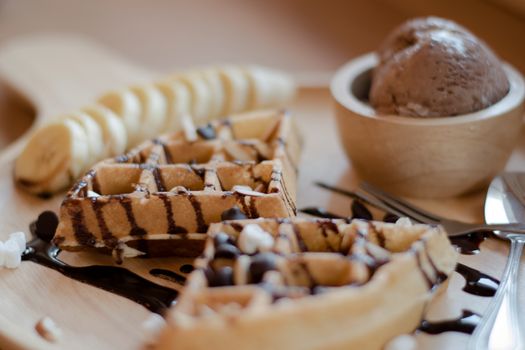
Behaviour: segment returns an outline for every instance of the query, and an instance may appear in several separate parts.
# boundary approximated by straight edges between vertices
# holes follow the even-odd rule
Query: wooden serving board
[[[50,269],[24,261],[17,270],[0,269],[0,348],[57,349],[141,349],[145,339],[140,325],[151,315],[145,308],[127,299],[70,279]],[[0,49],[0,78],[29,102],[37,112],[34,127],[61,113],[75,110],[93,101],[96,96],[107,90],[154,79],[156,74],[127,62],[104,48],[78,37],[31,37],[14,41]],[[319,180],[352,190],[359,181],[338,143],[333,115],[331,98],[325,81],[324,85],[312,84],[301,88],[297,99],[291,108],[296,116],[305,141],[299,176],[298,207],[321,206],[340,215],[350,215],[350,200],[317,187],[313,183]],[[15,187],[12,181],[13,162],[29,132],[0,153],[0,239],[6,239],[9,233],[22,230],[28,233],[28,226],[42,210],[58,210],[63,194],[44,200],[29,195]],[[441,294],[428,306],[426,318],[432,320],[457,317],[465,308],[482,314],[491,298],[474,296],[461,291],[465,280],[455,273],[446,292]],[[471,222],[482,221],[483,192],[468,197],[437,201],[419,200],[413,202],[435,212]],[[461,255],[460,261],[495,277],[500,277],[508,251],[508,243],[493,239],[489,239],[482,244],[482,253],[471,256]],[[125,259],[123,266],[159,284],[179,289],[179,285],[149,275],[148,271],[155,267],[176,268],[188,259]],[[420,348],[436,349],[449,348],[464,348],[468,339],[467,335],[450,332],[435,336],[418,333],[417,338]],[[44,316],[50,316],[63,331],[63,336],[55,343],[47,342],[35,332],[35,323]],[[113,264],[111,257],[95,254],[62,252],[59,258],[74,265]],[[525,141],[518,146],[509,164],[511,170],[525,170]],[[525,305],[525,292],[521,292],[519,305]],[[522,269],[520,286],[524,287],[525,269]],[[16,125],[16,120],[4,121],[3,125]],[[1,114],[0,118],[10,118]]]

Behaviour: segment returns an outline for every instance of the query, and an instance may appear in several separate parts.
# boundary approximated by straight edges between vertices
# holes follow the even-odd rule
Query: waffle
[[[247,113],[211,123],[197,129],[185,118],[183,131],[163,136],[142,144],[125,155],[103,161],[95,165],[68,193],[60,208],[60,221],[54,241],[61,249],[72,250],[97,248],[111,251],[118,258],[141,255],[152,256],[196,256],[202,252],[209,223],[220,222],[222,214],[233,208],[239,208],[244,217],[250,218],[265,217],[289,217],[295,215],[295,183],[300,146],[300,141],[288,113],[284,111],[267,110]]]
[[[400,334],[413,331],[420,322],[425,304],[454,271],[457,255],[442,228],[399,222],[395,224],[360,220],[296,219],[264,219],[228,221],[211,225],[203,256],[195,261],[196,270],[191,273],[179,299],[167,315],[167,324],[161,333],[156,345],[157,349],[360,349],[381,349],[388,340]]]

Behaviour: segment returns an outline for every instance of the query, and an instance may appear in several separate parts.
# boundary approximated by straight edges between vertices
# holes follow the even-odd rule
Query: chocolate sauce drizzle
[[[354,218],[366,220],[373,220],[373,217],[371,213],[368,209],[362,202],[362,201],[354,199],[352,202],[351,207],[352,217]]]
[[[336,219],[345,219],[345,218],[336,214],[329,212],[324,208],[320,207],[307,207],[299,210],[300,212],[317,217],[321,218]]]
[[[159,192],[165,192],[166,190],[162,176],[160,173],[160,169],[157,167],[156,167],[151,170],[151,171],[154,178],[158,193]]]
[[[497,290],[500,282],[496,279],[475,269],[460,263],[458,263],[456,267],[456,271],[464,277],[466,281],[463,291],[467,293],[479,296],[488,297],[493,297]]]
[[[462,310],[462,315],[455,319],[433,322],[427,320],[423,320],[419,326],[418,330],[429,334],[438,334],[451,331],[454,332],[459,332],[467,334],[472,334],[476,327],[481,321],[481,316],[471,311],[467,310]]]
[[[70,266],[57,258],[61,250],[50,242],[58,224],[58,220],[53,212],[48,211],[41,214],[37,221],[30,225],[30,229],[35,238],[29,243],[22,257],[23,261],[31,261],[59,272],[68,277],[83,283],[106,290],[129,299],[142,305],[154,313],[163,314],[178,296],[178,291],[158,285],[122,267],[95,265],[80,267]]]
[[[181,266],[180,266],[179,270],[181,273],[188,274],[194,271],[195,267],[191,264],[185,264]]]
[[[383,231],[381,229],[377,229],[377,228],[373,223],[369,221],[368,223],[369,227],[369,231],[373,232],[377,238],[378,244],[380,247],[385,248],[386,246],[386,238]]]
[[[106,246],[111,249],[115,248],[118,240],[112,234],[108,228],[105,220],[104,219],[102,210],[104,206],[107,202],[103,202],[98,200],[95,196],[91,201],[92,207],[95,213],[99,229],[102,235],[102,237]]]
[[[480,244],[491,234],[486,232],[475,232],[462,236],[454,237],[450,237],[450,240],[453,245],[459,248],[459,253],[466,255],[472,255],[480,253]]]
[[[149,273],[154,276],[163,279],[182,285],[186,282],[186,277],[173,271],[165,269],[157,268],[149,270]]]
[[[157,195],[162,201],[165,208],[168,223],[168,227],[167,234],[187,233],[187,230],[183,227],[176,225],[174,218],[174,214],[171,200],[169,199],[167,195],[159,193]]]
[[[299,229],[296,225],[292,223],[292,227],[294,235],[296,239],[298,246],[300,252],[306,252],[308,249],[304,240],[301,234]]]
[[[143,236],[147,234],[146,230],[138,226],[135,217],[133,213],[133,210],[130,199],[123,196],[119,197],[119,202],[121,205],[125,210],[128,221],[131,226],[131,229],[129,235],[134,236]]]
[[[207,232],[208,225],[206,225],[203,215],[201,205],[197,197],[190,193],[188,195],[188,199],[194,210],[196,218],[196,223],[197,227],[196,232],[203,233]]]
[[[233,196],[235,196],[237,203],[239,203],[242,207],[242,211],[247,217],[251,218],[251,214],[250,209],[246,203],[245,196],[238,192],[233,192]]]
[[[165,158],[167,164],[172,164],[173,162],[172,156],[170,151],[165,143],[161,143],[164,152]]]
[[[88,230],[84,222],[84,215],[81,207],[79,206],[75,207],[71,206],[67,209],[72,219],[72,224],[74,232],[75,237],[78,243],[85,246],[94,246],[96,242],[95,236],[90,232]]]

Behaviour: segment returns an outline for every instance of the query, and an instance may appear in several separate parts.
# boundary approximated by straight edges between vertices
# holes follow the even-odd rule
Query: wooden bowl
[[[481,189],[488,184],[493,177],[503,169],[521,133],[524,108],[525,85],[522,76],[511,66],[503,64],[510,83],[510,89],[507,95],[494,105],[477,112],[458,116],[434,118],[419,118],[390,115],[386,116],[378,116],[367,101],[371,82],[371,72],[378,62],[378,58],[373,52],[352,60],[338,70],[331,83],[331,93],[336,103],[335,110],[340,138],[353,167],[362,179],[397,195],[426,198],[451,197]]]

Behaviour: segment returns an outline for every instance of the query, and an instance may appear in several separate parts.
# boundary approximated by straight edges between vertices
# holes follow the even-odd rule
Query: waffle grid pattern
[[[280,348],[362,348],[379,349],[395,335],[412,331],[420,321],[425,303],[448,279],[456,264],[457,254],[442,228],[403,222],[389,223],[360,220],[341,220],[292,218],[288,219],[254,219],[226,221],[211,225],[203,255],[195,261],[195,270],[191,273],[179,299],[169,312],[166,326],[157,344],[157,349],[168,349],[176,345],[184,348],[205,349],[215,343],[219,349],[259,347],[265,349]]]
[[[248,218],[267,217],[289,217],[295,215],[295,179],[300,147],[300,141],[293,127],[290,115],[283,111],[263,111],[250,113],[211,123],[200,128],[163,136],[145,143],[125,154],[99,163],[78,182],[68,194],[61,207],[61,221],[54,241],[63,248],[73,250],[85,247],[105,248],[125,254],[172,255],[177,254],[193,256],[200,253],[197,246],[202,247],[208,224],[221,221],[221,213],[237,205]],[[173,251],[166,250],[156,254],[155,247],[167,242],[179,246]],[[198,136],[193,140],[187,140],[192,133]],[[185,246],[189,247],[188,251],[181,251]]]

